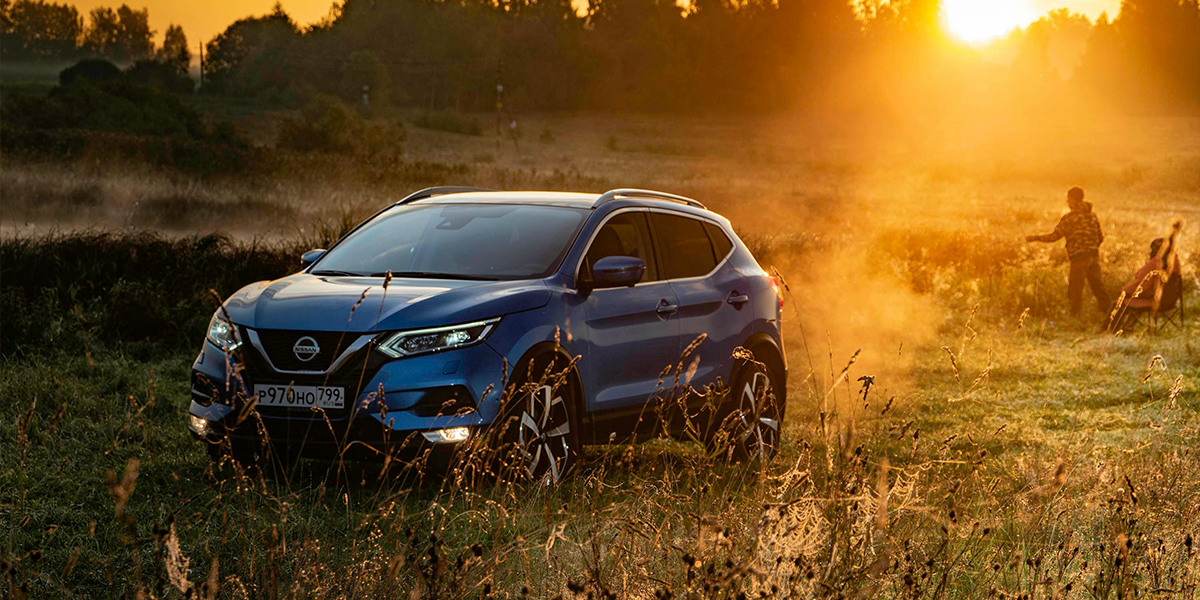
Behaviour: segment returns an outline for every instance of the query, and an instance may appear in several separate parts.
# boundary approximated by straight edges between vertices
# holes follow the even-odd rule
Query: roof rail
[[[480,192],[495,191],[484,188],[453,186],[437,186],[420,190],[409,195],[394,204],[393,206],[398,206],[439,195],[469,192]]]
[[[673,194],[651,190],[627,188],[621,188],[608,191],[601,195],[594,203],[592,207],[595,208],[605,203],[616,199],[620,197],[635,197],[657,199],[677,202],[702,209],[707,209],[702,203],[693,199]]]

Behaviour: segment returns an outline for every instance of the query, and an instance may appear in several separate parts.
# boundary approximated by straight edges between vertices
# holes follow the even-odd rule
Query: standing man
[[[1062,217],[1051,234],[1026,236],[1026,242],[1053,242],[1066,237],[1066,249],[1070,264],[1068,293],[1071,315],[1078,315],[1081,307],[1083,286],[1086,280],[1098,302],[1101,312],[1106,312],[1109,308],[1109,299],[1102,286],[1098,249],[1104,238],[1099,221],[1092,209],[1092,204],[1084,201],[1084,190],[1079,187],[1073,187],[1067,193],[1067,203],[1070,211]]]

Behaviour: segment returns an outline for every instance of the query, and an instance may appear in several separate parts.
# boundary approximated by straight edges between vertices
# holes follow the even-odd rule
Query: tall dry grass
[[[1084,184],[1107,230],[1101,258],[1111,287],[1141,264],[1146,243],[1177,216],[1198,222],[1194,121],[982,132],[938,130],[832,132],[753,121],[669,122],[657,117],[604,118],[586,115],[523,119],[523,129],[554,131],[555,144],[525,144],[518,156],[488,139],[412,130],[405,166],[373,169],[322,157],[303,159],[288,179],[197,181],[138,166],[6,164],[1,180],[7,205],[36,223],[108,222],[119,227],[151,199],[182,196],[190,220],[151,216],[144,223],[180,222],[181,231],[214,225],[243,238],[262,231],[263,218],[240,197],[274,206],[285,225],[275,236],[317,246],[358,215],[413,187],[435,183],[592,190],[634,184],[693,194],[730,217],[764,266],[777,268],[790,288],[785,328],[791,373],[783,448],[767,465],[731,464],[701,445],[658,437],[643,444],[613,443],[585,451],[573,478],[552,489],[477,474],[489,461],[468,451],[447,471],[402,462],[300,461],[293,469],[245,469],[228,462],[211,465],[184,431],[190,349],[159,348],[141,355],[125,343],[53,346],[0,357],[0,436],[8,450],[0,460],[0,522],[5,529],[3,591],[12,596],[278,597],[805,598],[1196,598],[1199,477],[1196,456],[1199,365],[1190,330],[1097,336],[1094,323],[1066,316],[1062,249],[1025,246],[1020,236],[1054,227],[1066,187]],[[57,323],[84,305],[71,292],[86,275],[104,283],[110,270],[93,260],[60,275],[63,302],[53,306],[30,301],[23,311],[51,311]],[[1200,251],[1184,242],[1186,290],[1195,292]],[[13,252],[3,260],[5,290],[17,288],[7,269],[28,256]],[[183,306],[170,286],[159,286],[168,306]],[[180,338],[199,340],[197,325],[182,328]],[[213,264],[242,256],[233,244]]]

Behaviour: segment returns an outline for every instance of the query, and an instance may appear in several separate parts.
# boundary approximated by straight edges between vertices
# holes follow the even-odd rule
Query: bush
[[[205,139],[212,137],[212,131],[197,112],[183,103],[178,97],[151,86],[137,84],[121,79],[96,84],[80,83],[55,88],[45,97],[30,95],[16,95],[4,98],[0,108],[5,129],[82,129],[100,131],[109,131],[180,138]]]
[[[0,278],[5,284],[0,296],[0,355],[61,350],[78,353],[82,345],[96,350],[136,344],[147,349],[194,350],[218,301],[250,282],[281,277],[298,269],[299,248],[289,246],[241,245],[219,235],[168,240],[156,234],[83,232],[32,238],[10,238],[0,241]]]
[[[279,147],[302,152],[326,152],[338,154],[399,156],[402,152],[402,143],[407,137],[402,125],[395,123],[367,123],[338,99],[327,95],[317,95],[310,104],[303,109],[299,117],[286,119],[279,130],[277,141]]]
[[[106,59],[84,59],[60,72],[59,77],[60,86],[68,86],[86,84],[97,84],[115,81],[121,78],[121,71],[116,65]]]

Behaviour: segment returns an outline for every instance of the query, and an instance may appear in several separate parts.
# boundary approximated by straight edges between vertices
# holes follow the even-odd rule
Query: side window
[[[704,222],[704,227],[713,245],[715,256],[719,264],[732,250],[733,246],[732,242],[722,228],[710,222]]]
[[[630,256],[642,259],[646,264],[646,271],[642,281],[654,281],[659,279],[653,254],[647,221],[644,212],[625,212],[617,215],[608,220],[593,239],[586,255],[581,273],[586,278],[591,279],[591,268],[598,260],[610,256]]]
[[[717,264],[712,245],[701,221],[691,218],[655,212],[649,214],[659,243],[665,279],[675,279],[707,275]]]

